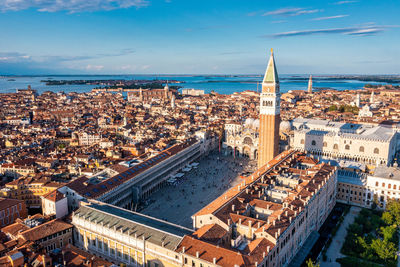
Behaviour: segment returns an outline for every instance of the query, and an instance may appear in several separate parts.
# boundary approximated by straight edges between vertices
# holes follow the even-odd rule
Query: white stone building
[[[233,123],[225,124],[225,142],[223,143],[223,147],[226,155],[231,155],[235,152],[237,156],[243,156],[248,157],[253,160],[258,158],[258,153],[259,131],[259,119],[248,118],[243,125],[238,123]]]
[[[292,148],[309,153],[322,158],[352,160],[362,162],[371,165],[389,165],[393,163],[398,147],[398,133],[396,129],[391,127],[335,122],[327,120],[319,120],[298,118],[293,121],[294,137],[291,143]]]
[[[372,203],[375,195],[379,206],[382,208],[386,207],[387,200],[392,198],[396,199],[400,199],[400,169],[395,167],[380,166],[375,169],[373,175],[369,175],[367,178],[366,188],[367,198],[369,201],[367,206],[369,207]]]
[[[62,193],[57,190],[55,190],[43,196],[41,196],[42,202],[42,210],[44,215],[55,215],[57,219],[58,218],[61,218],[67,215],[68,215],[68,201],[66,196]]]

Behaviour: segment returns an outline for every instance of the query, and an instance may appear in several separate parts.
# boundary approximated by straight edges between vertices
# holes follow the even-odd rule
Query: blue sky
[[[201,74],[258,74],[264,72],[270,47],[274,48],[279,73],[348,74],[400,74],[400,2],[396,0],[325,1],[213,0],[28,0],[0,0],[0,74]]]

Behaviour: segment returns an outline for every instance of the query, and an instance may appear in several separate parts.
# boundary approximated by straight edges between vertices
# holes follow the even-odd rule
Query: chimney
[[[232,205],[232,211],[235,211],[235,205]]]
[[[260,226],[260,222],[258,222],[258,227],[256,228],[260,228],[261,224]]]
[[[241,225],[242,220],[243,219],[239,218],[239,225]]]
[[[270,251],[270,246],[267,246],[267,253],[271,252]]]
[[[231,224],[231,219],[228,219],[227,223],[229,227]]]
[[[275,226],[276,222],[274,219],[272,223],[273,223],[273,226]]]
[[[196,258],[199,258],[199,251],[196,251]]]
[[[286,209],[285,214],[285,216],[288,216],[288,211]]]
[[[185,247],[183,245],[182,249],[182,253],[185,253]]]
[[[266,254],[267,253],[263,252],[263,258],[265,258]]]
[[[213,264],[216,264],[216,258],[214,256],[213,260]]]
[[[282,234],[281,233],[281,229],[279,227],[278,231],[278,235]]]
[[[278,220],[280,220],[280,213],[278,216]]]
[[[278,234],[279,233],[275,232],[275,239],[278,239]]]
[[[257,267],[258,266],[258,262],[255,262],[255,266]]]

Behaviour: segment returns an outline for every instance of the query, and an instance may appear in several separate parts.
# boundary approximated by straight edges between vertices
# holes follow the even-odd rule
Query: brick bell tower
[[[273,49],[271,49],[271,54],[262,84],[262,91],[260,97],[260,118],[259,137],[258,160],[258,168],[262,167],[275,157],[279,152],[279,137],[280,115],[280,89],[278,75],[273,54]]]

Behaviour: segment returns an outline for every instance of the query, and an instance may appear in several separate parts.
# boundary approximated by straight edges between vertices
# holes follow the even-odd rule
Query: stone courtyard
[[[253,171],[256,169],[256,162],[252,161],[247,158],[234,158],[231,156],[224,156],[222,153],[214,152],[198,161],[199,165],[188,172],[174,185],[169,185],[155,192],[147,201],[147,205],[138,211],[144,214],[168,221],[185,227],[192,228],[192,221],[191,216],[218,197],[231,187],[239,184],[241,180],[240,176]]]

